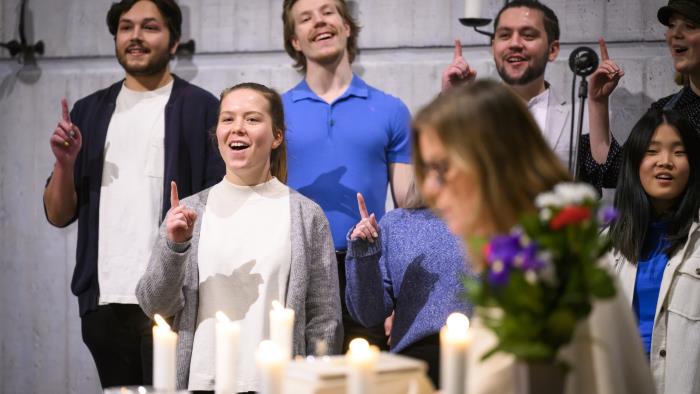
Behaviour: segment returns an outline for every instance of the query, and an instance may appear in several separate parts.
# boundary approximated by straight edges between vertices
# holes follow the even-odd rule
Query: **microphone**
[[[594,50],[589,47],[582,46],[573,50],[569,57],[569,66],[573,73],[578,76],[585,77],[593,73],[597,68],[599,61],[598,56]]]

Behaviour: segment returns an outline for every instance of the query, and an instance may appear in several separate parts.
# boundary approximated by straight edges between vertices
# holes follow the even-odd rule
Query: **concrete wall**
[[[0,49],[0,252],[0,393],[93,393],[100,390],[95,368],[81,340],[77,302],[68,289],[75,259],[76,225],[58,230],[45,222],[41,201],[43,185],[54,163],[47,140],[60,115],[60,98],[65,96],[71,102],[121,77],[122,71],[113,57],[113,42],[103,22],[110,0],[28,0],[28,40],[44,40],[47,53],[39,59],[37,67],[22,67]],[[466,46],[464,55],[478,70],[480,76],[495,76],[486,38],[458,24],[463,5],[462,0],[361,0],[351,2],[363,26],[360,42],[362,50],[354,68],[366,81],[403,99],[414,112],[432,98],[439,89],[441,71],[452,58],[452,40],[459,37]],[[632,123],[654,99],[673,92],[672,67],[663,42],[663,27],[656,21],[655,12],[665,0],[557,0],[548,2],[559,14],[563,30],[561,59],[548,68],[548,80],[566,97],[570,96],[570,78],[566,61],[571,50],[581,44],[594,45],[598,35],[608,39],[611,54],[625,69],[627,74],[612,98],[614,133],[624,139]],[[180,0],[185,15],[183,39],[195,38],[198,51],[192,60],[177,60],[172,65],[179,75],[217,94],[224,87],[241,81],[255,81],[271,85],[284,92],[300,79],[282,47],[281,0]],[[0,0],[0,40],[16,39],[20,0]],[[492,17],[502,1],[484,0],[484,14]]]

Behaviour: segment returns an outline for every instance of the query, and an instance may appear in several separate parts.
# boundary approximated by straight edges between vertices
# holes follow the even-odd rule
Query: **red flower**
[[[558,213],[550,222],[550,228],[554,230],[558,230],[565,226],[569,224],[574,224],[582,222],[589,219],[591,216],[591,212],[589,208],[584,206],[567,206]]]
[[[489,243],[483,245],[482,252],[483,257],[488,261],[489,257],[490,259],[491,251],[491,244]]]

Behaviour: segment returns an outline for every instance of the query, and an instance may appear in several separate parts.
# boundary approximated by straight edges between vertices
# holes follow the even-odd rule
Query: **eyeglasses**
[[[434,173],[436,182],[440,187],[444,186],[446,182],[446,176],[450,169],[450,165],[449,161],[445,159],[441,161],[435,162],[425,162],[424,165],[425,169],[426,177],[430,175],[428,174]]]

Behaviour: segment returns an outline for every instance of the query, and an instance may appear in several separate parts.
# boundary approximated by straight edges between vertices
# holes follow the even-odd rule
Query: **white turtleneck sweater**
[[[241,336],[237,367],[237,392],[256,391],[260,389],[254,356],[258,343],[269,336],[269,311],[273,300],[278,300],[284,304],[291,257],[289,188],[275,178],[255,186],[237,186],[225,179],[211,188],[203,216],[198,248],[199,292],[199,306],[190,369],[189,390],[213,390],[215,385],[215,313],[220,309],[232,320],[241,323]]]

